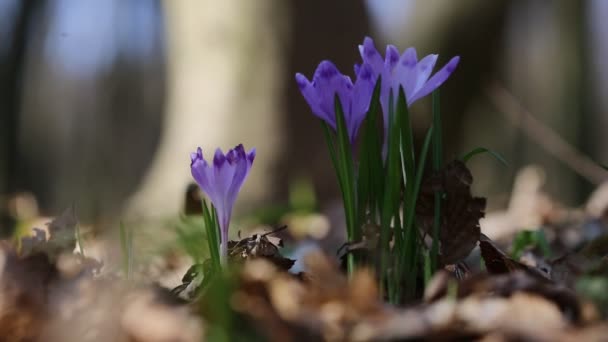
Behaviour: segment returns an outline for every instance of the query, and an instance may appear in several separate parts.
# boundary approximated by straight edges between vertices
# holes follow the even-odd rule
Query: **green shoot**
[[[119,225],[120,234],[120,238],[122,254],[123,262],[123,270],[126,276],[126,279],[129,280],[132,278],[133,260],[133,254],[132,241],[133,239],[132,230],[126,227],[122,221]]]
[[[506,167],[508,167],[508,165],[505,159],[498,153],[494,151],[487,148],[479,147],[472,150],[464,155],[460,158],[464,163],[468,162],[472,157],[478,155],[478,154],[487,153],[489,154]]]

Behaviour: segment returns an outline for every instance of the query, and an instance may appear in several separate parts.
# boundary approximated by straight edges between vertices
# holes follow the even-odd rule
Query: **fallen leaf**
[[[417,221],[427,234],[432,235],[434,219],[435,195],[437,191],[441,193],[440,242],[440,254],[442,265],[453,264],[465,258],[476,245],[480,234],[479,220],[485,216],[486,198],[472,197],[470,188],[473,180],[471,173],[462,161],[454,160],[445,166],[442,171],[427,178],[422,183],[416,209]]]

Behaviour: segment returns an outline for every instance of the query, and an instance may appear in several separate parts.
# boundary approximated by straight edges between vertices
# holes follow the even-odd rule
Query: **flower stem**
[[[227,255],[228,249],[227,242],[224,240],[227,239],[227,234],[224,234],[224,232],[222,232],[221,237],[222,240],[220,244],[220,262],[222,266],[226,266],[227,264]]]
[[[220,262],[222,266],[226,266],[228,261],[228,233],[230,221],[229,216],[226,218],[222,218],[220,226]]]

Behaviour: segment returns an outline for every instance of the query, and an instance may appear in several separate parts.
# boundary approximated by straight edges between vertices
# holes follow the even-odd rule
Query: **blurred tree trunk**
[[[160,145],[153,162],[140,188],[131,199],[127,211],[131,219],[143,218],[148,219],[171,216],[181,210],[187,184],[192,182],[189,154],[201,145],[206,158],[212,158],[215,148],[220,147],[225,151],[242,142],[247,150],[255,146],[258,151],[254,166],[238,202],[245,203],[265,198],[274,192],[272,173],[284,139],[279,107],[281,93],[284,55],[280,44],[285,34],[285,14],[282,0],[229,0],[225,1],[199,0],[178,1],[168,0],[163,2],[166,15],[168,63],[168,101]]]
[[[573,146],[578,147],[583,119],[585,115],[581,90],[584,60],[581,50],[580,20],[582,20],[582,3],[565,1],[536,2],[520,1],[514,2],[510,13],[508,41],[509,53],[506,64],[507,86],[529,112]],[[531,137],[519,133],[515,140],[513,155],[517,167],[532,163],[541,165],[548,174],[547,190],[568,205],[575,205],[581,202],[581,177],[557,158],[538,146]]]
[[[164,58],[162,41],[163,25],[159,1],[133,0],[134,1],[92,2],[78,7],[66,6],[66,2],[34,2],[45,4],[45,10],[39,13],[27,38],[27,51],[21,59],[25,66],[22,78],[24,85],[18,95],[20,107],[19,115],[18,142],[20,151],[18,176],[23,189],[34,193],[39,202],[43,215],[54,215],[71,205],[75,205],[79,218],[86,222],[115,221],[122,208],[126,197],[134,191],[155,149],[164,105]],[[92,41],[88,35],[93,31],[106,42]],[[95,9],[103,11],[103,24],[96,24],[97,14]],[[82,22],[93,23],[84,31]],[[69,20],[77,15],[81,21]],[[83,52],[78,49],[90,49]]]
[[[456,54],[462,57],[457,70],[441,89],[446,151],[445,158],[452,158],[478,146],[488,147],[503,153],[511,165],[507,171],[497,163],[474,160],[470,165],[476,177],[475,187],[494,198],[493,194],[510,192],[510,180],[522,166],[531,163],[539,163],[548,173],[548,190],[571,205],[581,201],[581,185],[589,184],[560,161],[507,121],[496,106],[487,100],[487,87],[495,82],[508,88],[533,115],[574,146],[581,146],[584,123],[591,126],[588,116],[589,109],[585,107],[585,56],[584,35],[581,30],[584,25],[584,2],[556,1],[497,1],[467,0],[456,2],[437,2],[418,0],[405,11],[403,30],[392,37],[401,41],[403,46],[417,46],[420,55],[440,52],[440,64]],[[427,99],[413,106],[414,118],[423,118],[423,128],[428,126],[430,101]]]
[[[0,48],[6,52],[0,56],[0,107],[1,111],[0,116],[0,236],[4,237],[10,235],[15,219],[9,215],[7,199],[19,190],[18,161],[19,152],[17,142],[18,126],[19,122],[18,115],[20,108],[22,82],[27,38],[34,19],[41,5],[35,1],[21,1],[14,4],[16,5],[14,20],[9,22],[11,27],[4,28],[12,34],[0,44],[6,44]]]
[[[338,194],[337,182],[334,174],[319,120],[312,112],[298,89],[294,77],[296,72],[302,73],[310,79],[320,61],[328,59],[334,62],[342,73],[353,76],[353,65],[360,60],[358,46],[369,33],[369,20],[364,1],[360,0],[355,1],[343,0],[336,1],[306,0],[306,1],[291,1],[291,22],[292,28],[290,39],[293,44],[290,49],[288,72],[285,76],[285,91],[281,94],[286,100],[286,128],[288,145],[291,149],[285,156],[276,175],[284,196],[290,182],[300,177],[311,178],[317,190],[317,194],[323,202],[337,198]]]

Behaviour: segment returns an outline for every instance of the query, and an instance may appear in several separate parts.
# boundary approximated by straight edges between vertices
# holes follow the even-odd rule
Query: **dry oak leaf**
[[[438,191],[441,197],[440,238],[440,254],[442,265],[453,264],[465,258],[476,245],[480,234],[479,220],[485,216],[486,198],[475,197],[471,195],[472,174],[461,160],[454,160],[446,165],[442,171],[434,174],[424,180],[421,186],[416,208],[417,221],[426,232],[432,235],[433,229],[435,201],[435,195]]]

